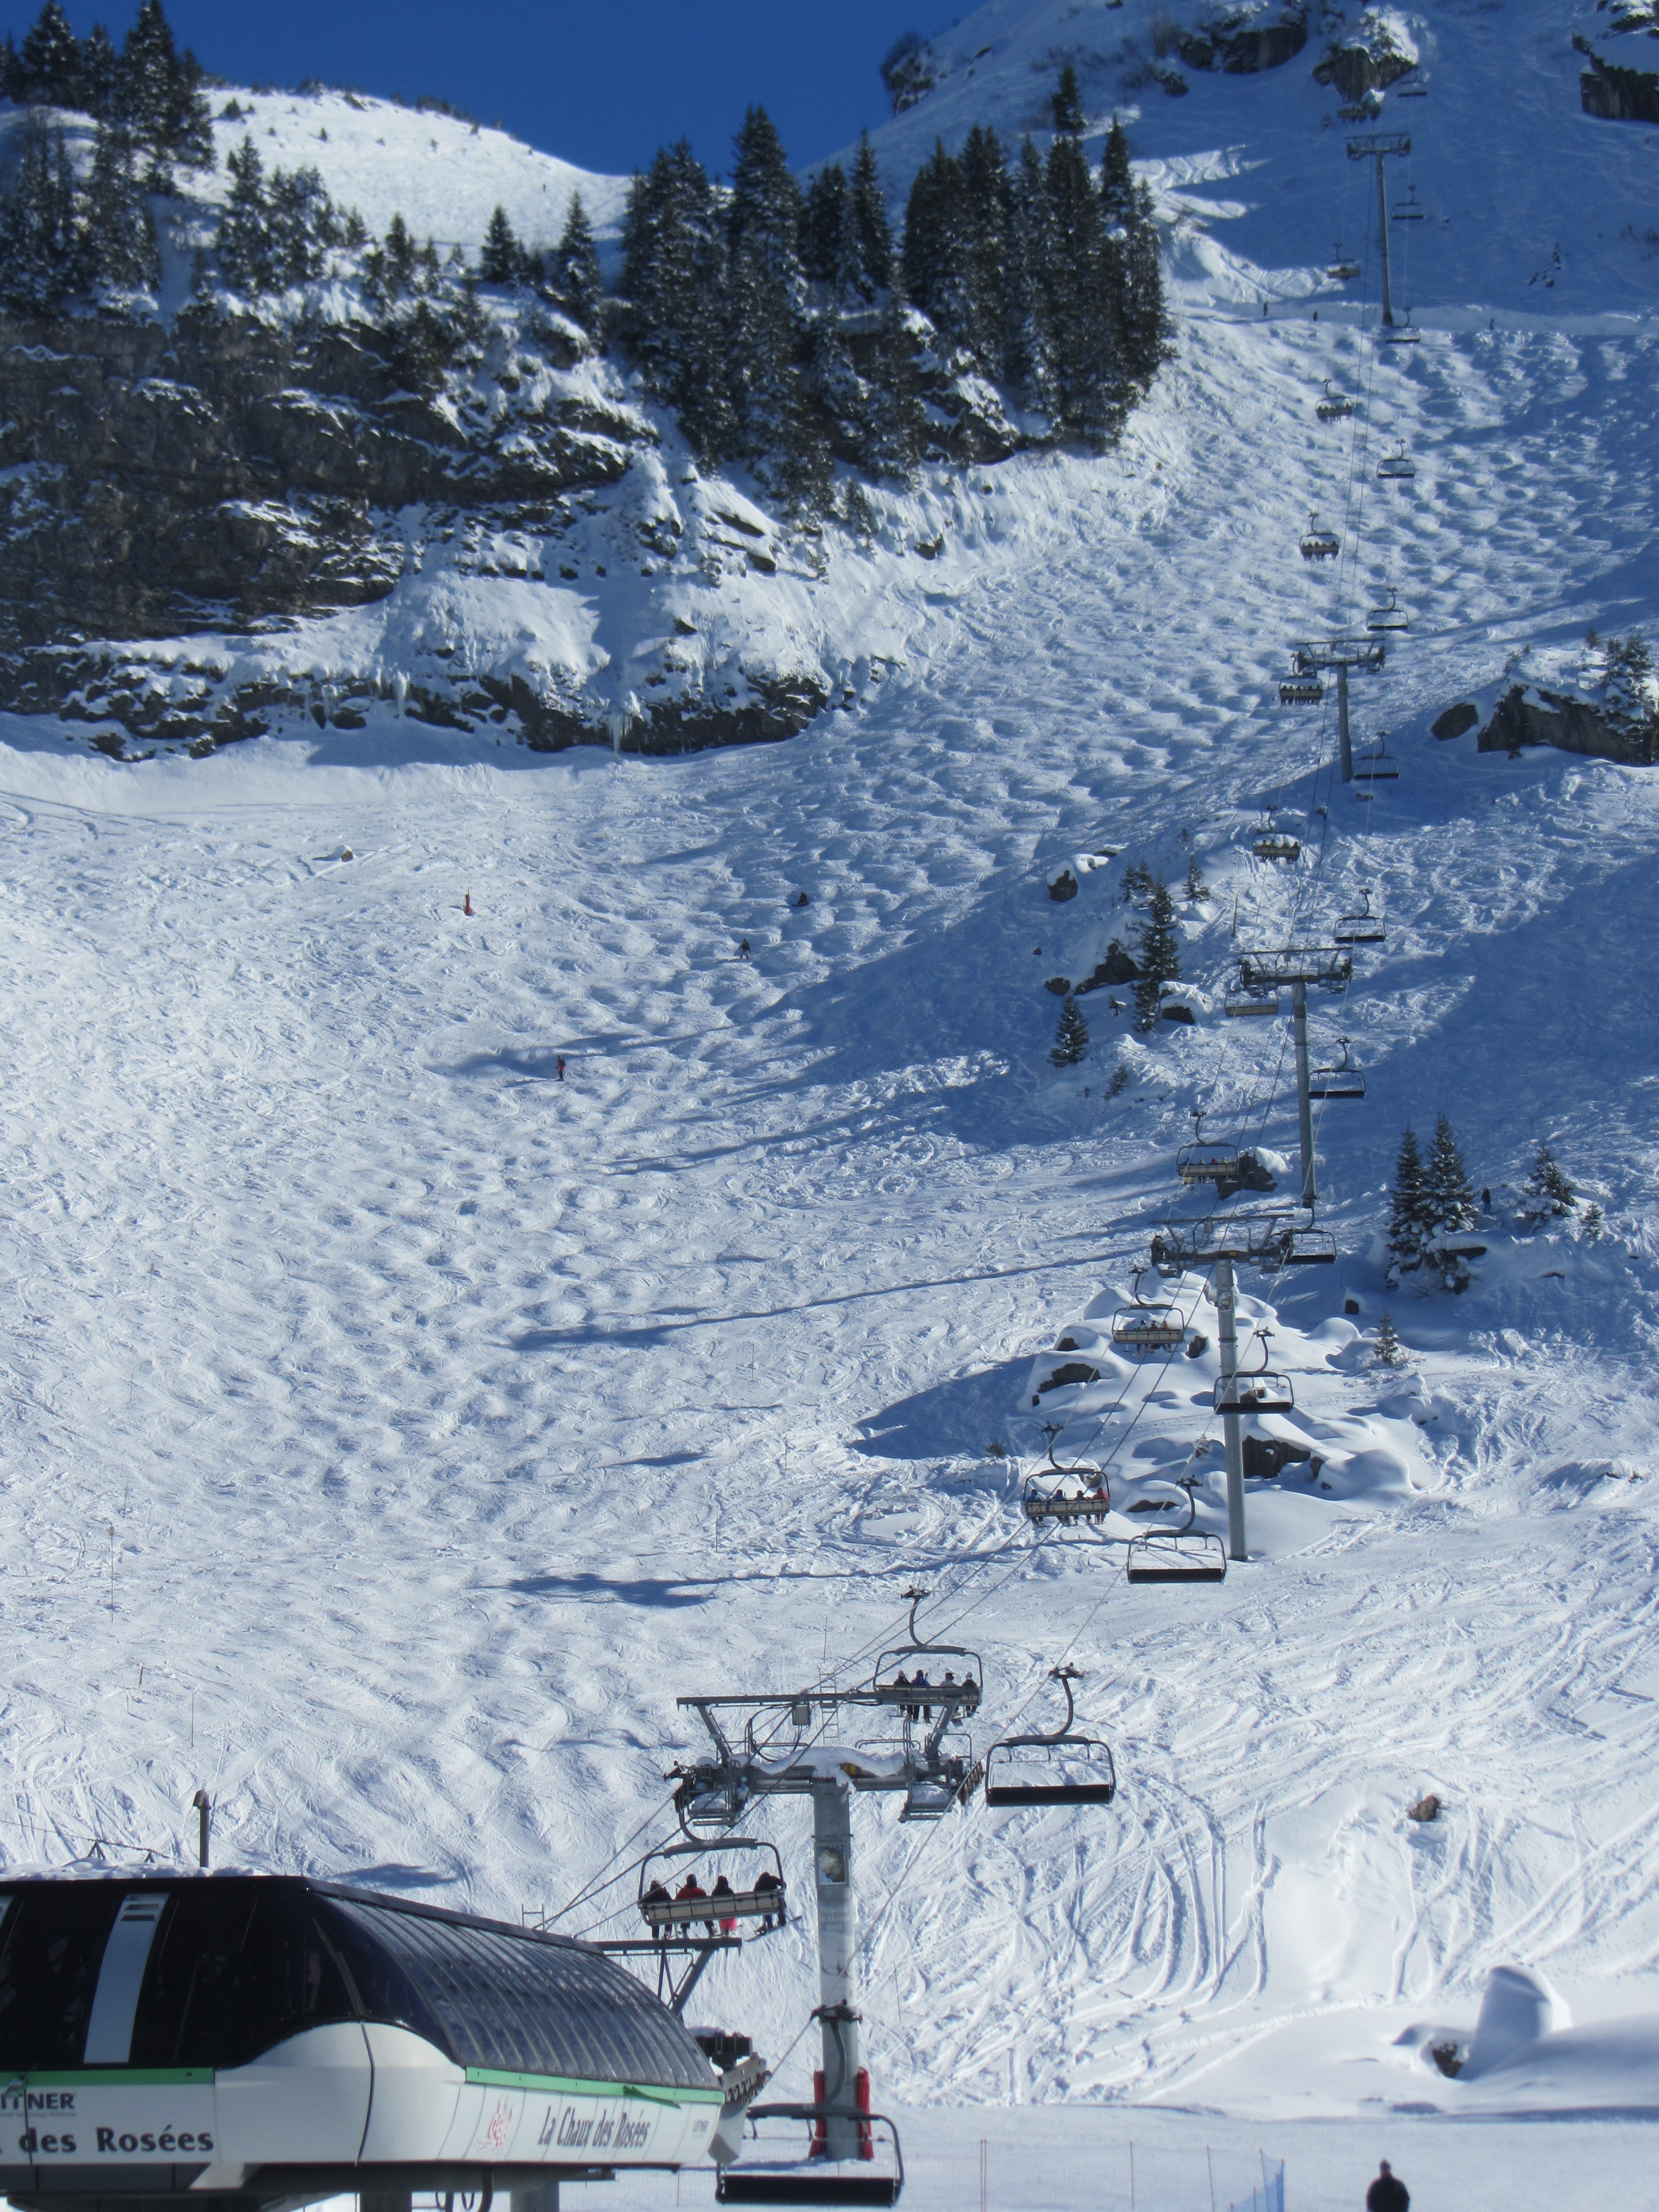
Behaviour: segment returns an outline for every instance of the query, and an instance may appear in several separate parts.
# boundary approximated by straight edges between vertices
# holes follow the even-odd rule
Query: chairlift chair
[[[714,2199],[719,2204],[873,2208],[887,2212],[900,2201],[904,2179],[902,2151],[896,2126],[885,2115],[860,2111],[857,2116],[858,2156],[854,2160],[831,2160],[827,2156],[829,2127],[845,2117],[820,2104],[781,2104],[751,2106],[745,2117],[744,2150],[736,2161],[718,2168]],[[789,2142],[783,2138],[781,2126],[805,2124],[805,2134]],[[762,2134],[762,2124],[775,2124],[773,2132]]]
[[[1110,1339],[1115,1348],[1139,1357],[1178,1349],[1185,1341],[1186,1326],[1178,1309],[1170,1305],[1138,1305],[1114,1316]]]
[[[1279,699],[1280,704],[1316,707],[1322,706],[1325,696],[1322,684],[1317,677],[1309,678],[1298,676],[1279,681]]]
[[[1049,1678],[1060,1683],[1068,1708],[1065,1722],[1057,1731],[1012,1736],[994,1743],[986,1753],[985,1801],[988,1808],[1110,1804],[1115,1791],[1115,1775],[1109,1748],[1105,1742],[1072,1734],[1075,1717],[1073,1683],[1083,1678],[1069,1663],[1051,1670]]]
[[[919,1720],[931,1725],[933,1710],[948,1711],[950,1722],[961,1723],[976,1711],[982,1698],[982,1665],[978,1653],[965,1647],[929,1644],[921,1638],[915,1622],[918,1606],[931,1593],[917,1586],[902,1593],[910,1602],[909,1641],[880,1653],[871,1684],[876,1705],[898,1711],[908,1723]],[[898,1679],[908,1662],[950,1660],[963,1662],[963,1674],[957,1678],[954,1667],[947,1670],[951,1679],[931,1680],[919,1668],[911,1680]]]
[[[1316,404],[1316,418],[1323,423],[1346,419],[1354,416],[1357,404],[1353,398],[1339,391],[1334,391],[1329,379],[1324,382],[1324,397]]]
[[[1365,619],[1366,629],[1370,632],[1404,632],[1410,629],[1408,612],[1398,606],[1395,592],[1390,588],[1385,603],[1368,611]]]
[[[1319,1067],[1310,1073],[1309,1094],[1310,1100],[1363,1101],[1366,1094],[1366,1080],[1363,1071],[1352,1062],[1347,1036],[1340,1037],[1340,1060],[1334,1065]]]
[[[1063,1468],[1055,1459],[1055,1446],[1061,1427],[1049,1423],[1044,1426],[1048,1440],[1047,1468],[1025,1483],[1022,1503],[1025,1516],[1038,1528],[1048,1521],[1061,1524],[1078,1522],[1097,1524],[1105,1520],[1111,1509],[1108,1479],[1103,1468],[1079,1462]],[[1058,1480],[1074,1478],[1086,1486],[1080,1492],[1072,1493],[1040,1488],[1041,1481],[1050,1474]]]
[[[1218,1377],[1212,1390],[1213,1412],[1220,1416],[1230,1413],[1243,1416],[1287,1413],[1295,1410],[1293,1387],[1289,1376],[1267,1367],[1268,1331],[1258,1334],[1263,1358],[1260,1366],[1251,1370],[1237,1370],[1231,1378]]]
[[[1323,526],[1316,515],[1311,515],[1299,542],[1299,550],[1304,560],[1319,561],[1337,558],[1340,549],[1340,542],[1337,534]]]
[[[1426,212],[1417,202],[1415,185],[1410,185],[1407,189],[1407,202],[1392,210],[1392,219],[1398,222],[1420,222],[1425,219]]]
[[[1420,342],[1422,332],[1407,321],[1401,325],[1384,327],[1382,332],[1383,342],[1392,344],[1413,344]]]
[[[1229,1018],[1276,1018],[1280,1011],[1276,994],[1239,994],[1227,996],[1224,1002],[1224,1015]]]
[[[1361,266],[1358,263],[1340,257],[1339,248],[1339,258],[1328,266],[1326,273],[1328,280],[1342,283],[1352,282],[1362,274]]]
[[[1195,1141],[1179,1149],[1176,1169],[1180,1180],[1189,1188],[1206,1183],[1237,1183],[1239,1174],[1239,1156],[1236,1146]]]
[[[1255,858],[1270,861],[1294,861],[1298,859],[1302,849],[1299,841],[1291,837],[1274,834],[1262,837],[1254,842],[1252,848]]]
[[[638,1903],[641,1918],[654,1939],[665,1942],[701,1926],[707,1934],[720,1923],[724,1933],[734,1933],[722,1923],[753,1921],[752,1936],[770,1933],[783,1924],[787,1911],[787,1891],[779,1853],[774,1844],[750,1837],[726,1835],[717,1839],[678,1841],[647,1853],[639,1870]],[[770,1856],[771,1867],[762,1867],[746,1887],[719,1891],[712,1881],[708,1890],[689,1898],[676,1893],[672,1876],[682,1869],[695,1886],[698,1862],[738,1853]],[[658,1861],[667,1863],[657,1872],[652,1870]]]
[[[1401,772],[1397,759],[1388,751],[1385,744],[1380,743],[1375,750],[1358,757],[1354,763],[1354,776],[1357,781],[1366,783],[1398,779]]]
[[[1407,86],[1395,87],[1395,97],[1401,99],[1419,99],[1428,96],[1429,88],[1425,85]]]
[[[1384,455],[1378,464],[1377,475],[1379,481],[1413,481],[1415,476],[1414,462],[1410,459],[1403,441],[1396,451]]]
[[[1196,1478],[1188,1477],[1176,1486],[1187,1492],[1188,1519],[1181,1528],[1149,1532],[1131,1540],[1126,1554],[1126,1577],[1131,1584],[1224,1582],[1226,1572],[1226,1553],[1218,1536],[1194,1530]]]

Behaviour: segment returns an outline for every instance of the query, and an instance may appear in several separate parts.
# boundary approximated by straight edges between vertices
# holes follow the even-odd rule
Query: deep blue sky
[[[278,5],[225,7],[221,0],[164,0],[175,34],[211,72],[236,82],[293,84],[310,76],[377,94],[434,94],[587,169],[625,173],[647,163],[657,147],[685,134],[710,169],[727,169],[732,137],[751,100],[767,106],[797,167],[836,150],[888,113],[878,65],[896,34],[913,27],[926,35],[975,3],[969,0],[278,0]],[[102,17],[119,43],[137,12],[137,0],[65,0],[65,12],[81,36]],[[40,0],[15,0],[1,16],[20,37],[38,12]]]

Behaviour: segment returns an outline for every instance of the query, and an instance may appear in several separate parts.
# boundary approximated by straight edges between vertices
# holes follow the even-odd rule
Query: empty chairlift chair
[[[1395,592],[1390,587],[1386,601],[1369,610],[1365,618],[1366,629],[1372,633],[1407,631],[1410,626],[1408,612],[1398,606]]]
[[[818,2104],[752,2105],[745,2117],[743,2145],[738,2161],[719,2167],[714,2195],[718,2204],[872,2208],[873,2212],[886,2212],[899,2203],[904,2179],[902,2150],[895,2124],[884,2115],[860,2111],[854,2124]],[[838,2118],[851,2137],[851,2157],[835,2159],[830,2135]]]
[[[1387,750],[1385,732],[1374,750],[1356,757],[1354,763],[1354,776],[1357,782],[1367,784],[1398,779],[1401,772],[1398,760]]]
[[[1293,1388],[1290,1376],[1267,1367],[1268,1331],[1259,1332],[1262,1358],[1260,1367],[1237,1372],[1230,1379],[1218,1376],[1213,1389],[1213,1410],[1218,1416],[1231,1413],[1244,1417],[1291,1413],[1296,1409]]]
[[[1050,1679],[1060,1682],[1066,1700],[1066,1719],[1057,1731],[1011,1736],[993,1745],[986,1754],[985,1802],[990,1808],[1110,1804],[1115,1791],[1115,1771],[1109,1747],[1102,1741],[1073,1733],[1075,1718],[1073,1684],[1082,1678],[1073,1667],[1064,1665],[1051,1671]]]
[[[1336,1063],[1314,1069],[1309,1078],[1309,1096],[1310,1100],[1361,1102],[1366,1096],[1366,1079],[1363,1071],[1352,1062],[1347,1036],[1340,1037],[1340,1057]]]
[[[1340,555],[1340,543],[1338,535],[1323,526],[1317,514],[1310,516],[1309,522],[1299,541],[1299,550],[1303,558],[1310,562],[1333,560]]]
[[[1126,1553],[1126,1577],[1131,1584],[1169,1584],[1184,1583],[1218,1583],[1225,1580],[1226,1551],[1218,1536],[1194,1530],[1196,1478],[1184,1478],[1177,1486],[1187,1495],[1187,1520],[1179,1528],[1160,1529],[1133,1539]]]
[[[1377,477],[1379,480],[1391,482],[1407,482],[1414,480],[1415,468],[1403,441],[1396,450],[1384,455],[1378,464]]]
[[[1356,401],[1340,391],[1334,388],[1330,380],[1326,379],[1323,388],[1323,396],[1316,404],[1316,418],[1322,423],[1351,418],[1356,411]]]
[[[1420,222],[1425,219],[1426,210],[1418,203],[1415,185],[1407,186],[1407,199],[1392,211],[1392,219],[1397,222]]]
[[[1386,941],[1386,925],[1384,918],[1373,911],[1368,890],[1363,896],[1360,907],[1355,911],[1340,916],[1333,931],[1333,941],[1336,945],[1347,947],[1380,944]]]

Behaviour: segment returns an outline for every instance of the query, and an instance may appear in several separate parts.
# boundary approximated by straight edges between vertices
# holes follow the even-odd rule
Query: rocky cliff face
[[[732,501],[674,498],[657,456],[660,434],[607,365],[582,360],[573,332],[555,319],[485,331],[462,365],[439,371],[393,334],[351,324],[301,331],[192,309],[173,325],[89,317],[0,320],[5,402],[0,449],[0,707],[117,724],[128,737],[192,741],[199,750],[263,729],[272,708],[299,708],[349,728],[367,697],[395,697],[414,715],[464,728],[485,717],[539,747],[618,739],[604,696],[590,685],[596,657],[556,646],[561,631],[581,631],[567,610],[549,614],[556,643],[519,667],[472,650],[463,623],[426,627],[406,659],[367,646],[325,654],[285,642],[308,623],[383,601],[421,572],[570,584],[608,574],[605,549],[647,576],[695,561],[698,571],[776,572],[769,520],[732,517]],[[817,671],[750,669],[738,683],[683,641],[671,669],[641,676],[672,696],[645,696],[621,738],[630,749],[667,750],[789,735],[823,708],[829,688]]]

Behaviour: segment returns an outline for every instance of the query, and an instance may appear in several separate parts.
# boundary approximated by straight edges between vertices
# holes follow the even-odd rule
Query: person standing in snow
[[[564,1055],[556,1055],[556,1079],[562,1083],[565,1077],[566,1062]]]
[[[1368,2212],[1408,2212],[1410,2199],[1408,2191],[1403,2184],[1393,2172],[1387,2159],[1380,2161],[1378,2174],[1368,2189],[1365,2203]]]

